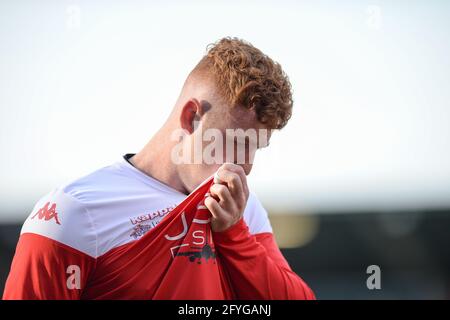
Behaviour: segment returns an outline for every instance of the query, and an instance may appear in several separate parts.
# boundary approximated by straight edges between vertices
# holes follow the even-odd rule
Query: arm
[[[95,264],[95,259],[87,255],[61,243],[40,235],[29,233],[25,233],[20,236],[3,295],[3,299],[8,300],[27,300],[56,299],[60,300],[65,299],[80,299],[82,290],[85,286],[90,270],[92,270]]]
[[[96,242],[96,236],[86,210],[78,201],[59,189],[45,196],[40,200],[24,223],[3,294],[3,299],[80,299],[90,273],[95,268]]]
[[[216,247],[228,271],[235,291],[239,299],[315,299],[314,293],[305,283],[302,279],[293,272],[282,255],[271,233],[263,233],[251,235],[245,222],[242,218],[236,224],[224,231],[220,232],[214,232],[213,235]]]
[[[279,250],[273,238],[272,231],[267,213],[255,198],[250,196],[245,173],[242,167],[234,164],[226,163],[220,167],[215,176],[214,183],[210,188],[210,195],[205,198],[205,204],[211,213],[211,225],[216,248],[225,265],[238,298],[243,299],[315,299],[314,294],[303,281],[291,269]]]

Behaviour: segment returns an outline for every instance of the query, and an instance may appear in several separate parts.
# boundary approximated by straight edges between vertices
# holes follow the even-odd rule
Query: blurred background
[[[174,104],[185,78],[204,53],[207,45],[225,36],[244,38],[282,64],[294,85],[295,113],[287,127],[273,136],[270,147],[259,151],[249,183],[269,212],[277,240],[293,269],[301,275],[321,299],[450,299],[450,1],[246,1],[172,1],[168,2],[124,1],[0,1],[0,294],[3,289],[22,224],[37,200],[53,188],[118,160],[126,153],[138,152],[163,122]],[[381,289],[367,289],[367,267],[377,265],[381,272]]]

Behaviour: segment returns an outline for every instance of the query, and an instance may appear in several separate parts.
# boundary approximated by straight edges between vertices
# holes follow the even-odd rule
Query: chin
[[[212,166],[208,166],[204,168],[203,168],[196,173],[194,179],[196,186],[197,186],[200,184],[215,173],[220,166],[221,165],[216,165]]]

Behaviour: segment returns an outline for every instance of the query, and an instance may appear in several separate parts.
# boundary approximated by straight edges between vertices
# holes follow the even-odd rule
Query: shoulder
[[[101,168],[89,174],[79,178],[61,187],[64,193],[82,203],[87,204],[94,202],[98,199],[103,199],[109,196],[114,196],[122,192],[125,187],[132,181],[126,173],[124,172],[122,164],[120,162]]]
[[[150,200],[158,200],[162,193],[155,188],[149,187],[149,182],[138,172],[128,167],[121,161],[99,169],[53,190],[41,198],[36,204],[23,225],[21,234],[28,233],[37,234],[71,247],[92,257],[96,258],[107,250],[111,248],[111,238],[123,239],[122,235],[125,231],[117,226],[125,222],[128,229],[128,218],[123,214],[130,210],[135,210],[137,215],[147,205]]]
[[[92,216],[89,209],[89,202],[96,197],[97,190],[101,190],[102,178],[106,179],[108,175],[105,175],[104,169],[100,169],[84,177],[75,180],[65,185],[54,189],[39,199],[24,223],[20,235],[28,233],[40,235],[70,247],[95,258],[98,256],[97,247],[97,234]]]
[[[250,191],[250,193],[244,213],[244,219],[248,226],[251,234],[265,233],[266,232],[272,233],[272,229],[269,218],[268,219],[268,214],[256,195]]]

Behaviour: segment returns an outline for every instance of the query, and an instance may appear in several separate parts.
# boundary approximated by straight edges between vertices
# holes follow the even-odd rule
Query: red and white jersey
[[[176,207],[186,199],[185,195],[141,172],[127,161],[128,154],[122,160],[54,190],[39,200],[24,223],[3,296],[4,299],[148,299],[154,297],[150,284],[162,276],[154,261],[153,269],[148,256],[139,253],[138,249],[127,250],[153,229]],[[292,271],[275,243],[267,213],[254,194],[250,193],[243,219],[233,227],[217,236],[218,250],[230,257],[226,265],[235,281],[243,287],[235,289],[235,298],[273,299],[313,299],[314,295],[304,282]],[[217,298],[203,294],[200,298]]]

